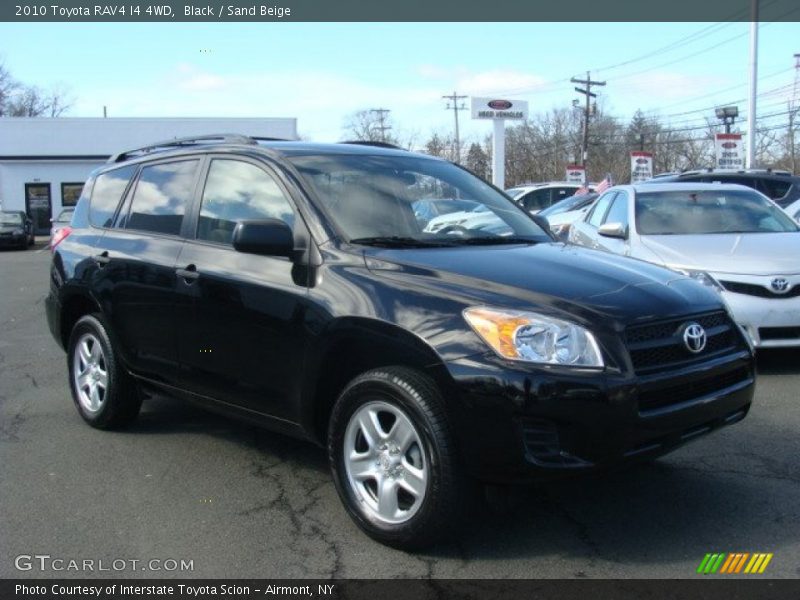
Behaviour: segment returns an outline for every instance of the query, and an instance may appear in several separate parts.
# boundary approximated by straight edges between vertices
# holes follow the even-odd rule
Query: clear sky
[[[156,24],[0,23],[0,59],[18,80],[42,86],[65,85],[74,102],[67,116],[101,116],[105,104],[111,116],[297,117],[300,135],[318,141],[335,141],[346,137],[341,128],[348,115],[360,109],[389,108],[396,131],[421,143],[434,131],[452,132],[453,116],[440,96],[456,91],[462,95],[499,96],[528,100],[532,113],[567,106],[578,96],[568,78],[587,74],[608,82],[600,91],[605,109],[627,119],[638,108],[661,115],[677,126],[692,126],[713,115],[713,106],[738,101],[741,114],[746,112],[750,27],[748,23],[476,23],[350,23],[170,23]],[[785,111],[795,74],[793,54],[800,52],[800,23],[765,23],[760,26],[759,70],[760,116]],[[463,137],[479,137],[490,132],[490,123],[471,120],[467,110],[460,113]],[[777,124],[787,119],[779,115],[767,119]]]

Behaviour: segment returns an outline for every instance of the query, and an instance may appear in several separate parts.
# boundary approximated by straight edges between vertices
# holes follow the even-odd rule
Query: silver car
[[[800,228],[792,219],[767,197],[747,187],[730,184],[667,183],[617,186],[606,191],[583,218],[571,226],[569,242],[657,263],[689,276],[718,291],[727,303],[736,320],[748,334],[756,347],[777,347],[800,346]]]

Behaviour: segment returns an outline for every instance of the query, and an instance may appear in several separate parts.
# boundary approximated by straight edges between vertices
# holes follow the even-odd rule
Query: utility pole
[[[589,121],[591,114],[591,99],[596,98],[597,94],[593,93],[590,89],[594,86],[606,86],[606,81],[591,81],[590,72],[587,71],[586,79],[583,80],[575,78],[571,78],[571,82],[583,85],[586,88],[575,87],[575,91],[585,95],[585,103],[583,125],[582,164],[588,177],[588,154],[589,132]]]
[[[448,110],[452,109],[454,113],[455,125],[455,147],[456,163],[460,163],[461,159],[460,154],[460,141],[459,128],[458,111],[467,109],[463,101],[459,107],[458,101],[466,99],[468,97],[464,95],[458,95],[455,90],[452,95],[447,96],[447,95],[441,97],[449,101],[445,109]]]
[[[370,109],[370,113],[377,113],[378,115],[379,124],[377,128],[381,131],[381,141],[385,143],[386,141],[386,131],[392,129],[392,127],[385,124],[386,114],[387,116],[391,109],[380,108],[376,109]]]
[[[800,53],[794,54],[795,62],[795,76],[792,95],[792,98],[789,102],[789,130],[790,152],[791,165],[792,175],[796,174],[795,136],[794,121],[799,109],[797,102],[798,83],[800,80]]]

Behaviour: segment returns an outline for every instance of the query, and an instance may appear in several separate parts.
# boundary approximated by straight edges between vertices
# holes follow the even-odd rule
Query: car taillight
[[[58,244],[71,234],[72,230],[71,226],[66,226],[56,231],[51,241],[50,246],[50,250],[53,251]]]

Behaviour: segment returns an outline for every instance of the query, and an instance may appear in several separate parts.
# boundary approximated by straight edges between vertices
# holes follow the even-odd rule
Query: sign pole
[[[504,189],[505,147],[505,119],[494,119],[493,148],[493,165],[492,172],[493,184],[500,189]]]
[[[517,120],[525,120],[528,115],[528,103],[524,101],[495,98],[484,98],[471,97],[472,119],[487,119],[493,121],[492,164],[492,184],[501,189],[505,188],[505,123],[506,119]]]

